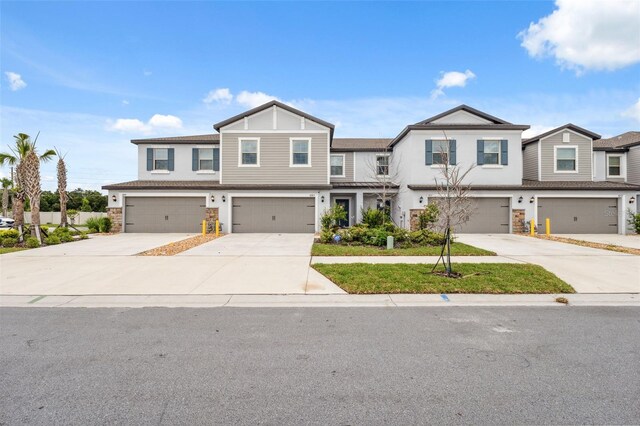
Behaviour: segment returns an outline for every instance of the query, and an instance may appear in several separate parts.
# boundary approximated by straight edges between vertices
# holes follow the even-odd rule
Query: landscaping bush
[[[383,211],[375,209],[369,208],[365,209],[363,208],[361,212],[362,214],[362,223],[366,225],[371,228],[375,228],[383,225],[384,221],[384,215]]]
[[[56,236],[60,239],[61,242],[69,242],[73,241],[73,237],[71,232],[69,228],[59,227],[58,227],[50,234]]]
[[[13,247],[17,244],[18,240],[17,238],[7,237],[6,237],[1,240],[0,240],[2,244],[2,247]]]
[[[9,230],[4,230],[0,231],[0,240],[6,238],[13,238],[18,239],[19,237],[19,231],[15,229],[7,229]]]
[[[337,235],[339,235],[341,239],[341,241],[349,243],[349,242],[353,242],[353,237],[351,234],[351,230],[348,228],[344,228],[346,229],[341,229],[337,231]]]
[[[104,217],[100,218],[91,218],[87,219],[86,224],[90,231],[94,232],[98,232],[105,233],[110,231],[112,227],[112,220],[108,217]]]
[[[430,231],[425,229],[423,230],[419,230],[409,233],[409,241],[415,244],[424,245],[438,246],[443,244],[445,240],[445,235],[441,233]],[[453,243],[453,236],[451,240]]]
[[[338,223],[346,219],[347,218],[347,214],[344,208],[340,205],[335,205],[326,211],[320,218],[321,228],[324,232],[330,230],[335,231],[339,228]]]
[[[329,230],[322,230],[320,234],[320,242],[323,243],[331,243],[333,240],[333,233]]]
[[[632,225],[634,229],[637,234],[640,234],[640,213],[636,214],[634,214],[630,209],[629,213],[629,217],[628,221],[630,225]]]
[[[83,231],[79,233],[79,238],[82,240],[88,239],[89,237],[87,233]]]
[[[428,204],[418,216],[418,230],[430,229],[438,220],[439,212],[438,208],[436,204]]]
[[[87,219],[85,224],[90,231],[95,232],[99,232],[100,226],[99,222],[99,218],[91,217]]]
[[[363,243],[371,245],[380,246],[386,246],[387,237],[390,235],[389,232],[384,229],[380,228],[374,228],[368,230],[363,241]]]
[[[26,241],[26,246],[29,248],[36,248],[40,247],[41,244],[40,243],[36,237],[29,237]]]
[[[110,231],[112,227],[112,220],[108,217],[103,217],[99,219],[99,231],[105,233],[110,232]]]
[[[52,234],[50,236],[44,239],[45,244],[50,245],[56,245],[61,243],[61,239],[56,235]]]

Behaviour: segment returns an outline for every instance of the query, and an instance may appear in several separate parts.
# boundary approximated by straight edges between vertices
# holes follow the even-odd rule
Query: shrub
[[[99,219],[99,231],[105,233],[110,232],[110,231],[112,227],[112,220],[108,217],[103,217]]]
[[[419,231],[414,231],[409,234],[409,239],[412,243],[422,245],[431,246],[435,246],[442,245],[446,239],[444,234],[427,230],[417,230]]]
[[[337,204],[324,212],[320,219],[321,225],[321,229],[325,231],[330,230],[337,230],[339,226],[337,225],[341,221],[346,220],[347,216],[346,210],[340,205]]]
[[[74,240],[73,236],[68,233],[67,234],[63,234],[58,237],[60,240],[60,241],[65,243],[67,242],[71,242]]]
[[[385,246],[386,244],[387,238],[390,234],[385,230],[380,228],[374,228],[368,230],[363,241],[363,243],[371,245],[380,246]]]
[[[634,229],[637,234],[640,234],[640,213],[636,214],[634,214],[630,209],[629,212],[629,216],[628,223],[633,226]]]
[[[13,247],[17,244],[18,240],[17,238],[7,237],[6,237],[1,240],[3,248],[4,247]]]
[[[86,225],[89,229],[90,231],[95,232],[99,232],[100,228],[99,218],[93,217],[91,217],[86,220]]]
[[[371,228],[375,228],[383,225],[384,221],[384,213],[380,210],[368,208],[366,209],[363,208],[361,212],[362,214],[362,223],[366,225]]]
[[[322,230],[320,234],[320,242],[323,243],[331,243],[333,240],[333,233],[329,230]]]
[[[418,216],[418,229],[420,230],[429,229],[437,222],[439,214],[439,210],[436,204],[428,204]]]
[[[61,239],[56,235],[52,234],[48,236],[50,237],[45,238],[44,242],[48,245],[56,245],[61,243]]]
[[[87,239],[89,238],[87,233],[83,231],[79,233],[79,238],[82,240]]]
[[[26,241],[26,246],[29,248],[36,248],[40,247],[41,244],[40,243],[36,237],[29,237]]]
[[[78,211],[74,209],[71,209],[67,210],[67,216],[70,222],[73,224],[75,223],[75,220],[78,216]]]
[[[341,241],[347,242],[348,243],[353,241],[353,236],[351,235],[351,231],[348,227],[347,229],[341,229],[337,231],[337,235],[339,235],[341,239]]]
[[[19,231],[15,229],[7,229],[9,230],[4,230],[0,231],[0,239],[9,238],[19,238]]]
[[[369,229],[368,225],[364,224],[358,224],[349,228],[349,233],[352,240],[353,241],[359,242],[363,242],[364,239]]]

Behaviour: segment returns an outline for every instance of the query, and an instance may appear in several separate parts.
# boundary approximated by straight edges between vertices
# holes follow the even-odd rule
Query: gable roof
[[[429,124],[439,119],[459,111],[464,111],[472,114],[492,122],[494,124],[513,124],[511,123],[476,109],[464,104],[463,104],[456,107],[434,116],[414,124],[418,125],[425,124]]]
[[[536,142],[546,137],[559,132],[566,129],[579,133],[590,138],[594,140],[600,139],[600,135],[578,126],[571,123],[568,123],[564,125],[528,139],[522,141],[522,145],[526,145],[530,143]]]
[[[303,117],[307,119],[330,129],[331,139],[333,138],[333,134],[335,127],[334,125],[283,103],[275,100],[274,100],[227,119],[213,125],[214,129],[218,132],[222,127],[272,107],[276,106],[292,113]]]
[[[392,139],[388,138],[334,138],[331,148],[332,152],[364,151],[381,151],[387,148]]]
[[[594,149],[601,150],[626,150],[631,147],[635,146],[640,145],[640,131],[631,131],[609,138],[605,139],[601,139],[597,141],[594,141]]]
[[[200,143],[211,143],[215,144],[219,143],[220,139],[220,134],[206,134],[204,135],[193,135],[185,136],[167,137],[163,137],[143,139],[134,139],[130,142],[137,145],[140,144],[178,144],[183,143],[187,144]]]

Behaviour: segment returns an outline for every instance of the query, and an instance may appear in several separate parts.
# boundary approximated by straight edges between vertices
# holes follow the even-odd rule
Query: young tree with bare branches
[[[399,169],[400,157],[388,148],[384,148],[376,153],[375,157],[367,160],[367,168],[369,171],[369,177],[378,183],[375,194],[377,199],[381,201],[383,212],[383,223],[392,219],[391,211],[387,211],[387,205],[398,195],[401,184]]]

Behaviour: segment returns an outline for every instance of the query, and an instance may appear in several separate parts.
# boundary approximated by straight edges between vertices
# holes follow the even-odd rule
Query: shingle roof
[[[354,188],[375,189],[379,189],[384,186],[379,182],[334,182],[331,186],[335,189]],[[395,189],[399,188],[399,185],[395,183],[387,183],[387,188],[391,188]]]
[[[612,137],[613,138],[602,139],[595,141],[593,145],[594,149],[605,150],[625,150],[630,147],[640,145],[640,131],[631,131]]]
[[[471,185],[471,190],[577,190],[626,190],[633,191],[640,190],[640,186],[622,182],[600,181],[595,182],[589,181],[536,181],[523,179],[522,185]],[[436,185],[408,185],[409,188],[415,190],[436,190]]]
[[[131,143],[136,144],[168,144],[191,143],[219,143],[220,139],[220,134],[206,134],[204,135],[191,135],[185,136],[167,137],[163,137],[143,139],[135,139],[131,140]]]
[[[387,148],[392,139],[388,138],[334,138],[331,148],[332,151],[380,151]]]
[[[530,138],[526,139],[522,141],[522,145],[526,145],[540,140],[541,139],[563,130],[568,129],[586,136],[594,140],[600,139],[600,135],[578,126],[571,123],[564,124],[566,125],[558,127],[546,132]]]
[[[223,184],[213,181],[178,181],[156,180],[138,180],[106,185],[101,189],[112,190],[141,189],[153,190],[172,189],[190,190],[188,189],[203,190],[240,190],[245,189],[252,190],[256,189],[261,190],[275,189],[290,190],[314,190],[331,189],[331,185],[295,185],[257,184]]]
[[[416,123],[418,125],[425,124],[429,124],[439,119],[456,112],[461,111],[465,111],[490,121],[494,124],[513,124],[504,120],[488,114],[482,111],[476,109],[464,104],[463,104],[439,114]]]

